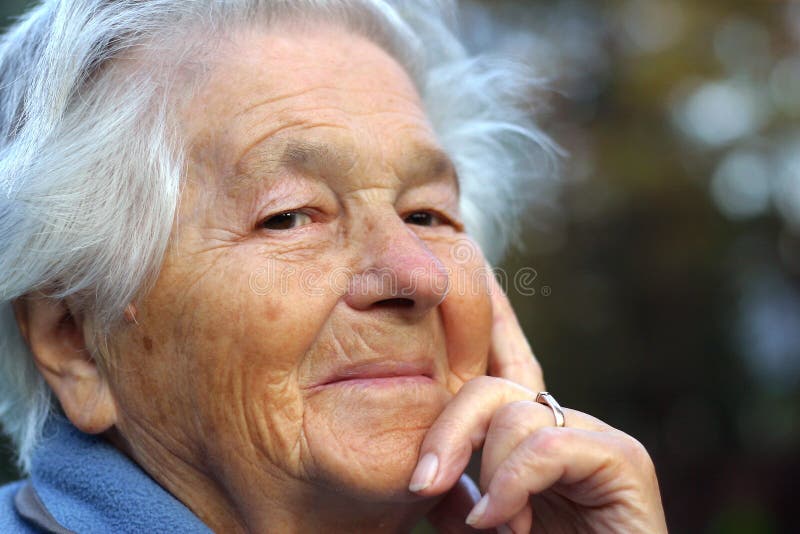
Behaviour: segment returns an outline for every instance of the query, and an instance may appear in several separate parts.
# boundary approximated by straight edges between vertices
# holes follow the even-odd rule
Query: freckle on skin
[[[150,352],[152,351],[153,345],[152,339],[146,336],[144,336],[143,340],[143,344],[145,351]]]
[[[271,304],[265,308],[265,312],[266,318],[268,322],[273,322],[277,321],[280,311],[278,305]]]

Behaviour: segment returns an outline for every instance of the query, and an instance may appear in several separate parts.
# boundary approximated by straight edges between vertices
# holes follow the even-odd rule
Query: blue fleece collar
[[[61,525],[70,530],[82,533],[134,532],[165,533],[211,533],[210,529],[184,505],[150,478],[141,468],[102,438],[82,433],[61,416],[53,416],[46,425],[43,439],[33,456],[31,478],[35,489],[46,508]]]

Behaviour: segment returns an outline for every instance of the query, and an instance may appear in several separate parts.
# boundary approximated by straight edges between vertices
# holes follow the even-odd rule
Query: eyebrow
[[[332,177],[345,176],[356,166],[357,160],[350,151],[341,149],[335,145],[321,142],[298,139],[289,139],[275,158],[275,152],[265,148],[252,164],[252,168],[263,168],[264,164],[275,172],[276,168],[286,168],[318,176],[328,176]],[[433,180],[451,180],[458,191],[460,184],[454,163],[445,151],[434,145],[424,144],[412,144],[405,152],[409,157],[403,157],[395,169],[403,183],[410,185],[427,183]]]
[[[328,144],[292,139],[287,143],[278,159],[278,161],[283,167],[320,174],[323,168],[326,174],[344,175],[355,166],[355,159],[347,156],[343,151],[337,150]]]

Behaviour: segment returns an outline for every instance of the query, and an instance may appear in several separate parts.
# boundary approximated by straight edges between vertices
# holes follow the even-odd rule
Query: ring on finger
[[[565,427],[565,420],[564,413],[560,405],[552,395],[546,391],[542,391],[537,394],[535,401],[538,403],[548,406],[551,410],[555,419],[555,427]]]

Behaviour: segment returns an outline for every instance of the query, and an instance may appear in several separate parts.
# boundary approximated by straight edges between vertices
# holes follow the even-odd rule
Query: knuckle
[[[642,468],[653,469],[653,463],[651,458],[648,452],[644,446],[637,440],[632,440],[633,444],[631,449],[631,453],[635,463]]]
[[[623,457],[626,459],[626,463],[633,467],[638,472],[646,472],[654,469],[654,465],[650,456],[644,445],[636,439],[626,434],[621,433],[620,446]]]
[[[562,445],[564,434],[559,428],[547,426],[539,429],[532,434],[528,441],[529,447],[535,450],[537,454],[546,455],[551,455],[557,451]]]
[[[510,420],[516,422],[521,418],[524,417],[524,410],[533,405],[532,401],[519,400],[521,401],[513,401],[503,405],[495,411],[495,415],[501,422]]]
[[[513,401],[503,405],[496,410],[492,418],[491,428],[496,431],[498,430],[507,433],[511,432],[515,434],[529,433],[530,429],[528,423],[532,418],[529,412],[530,408],[534,404],[533,401],[523,401]]]

